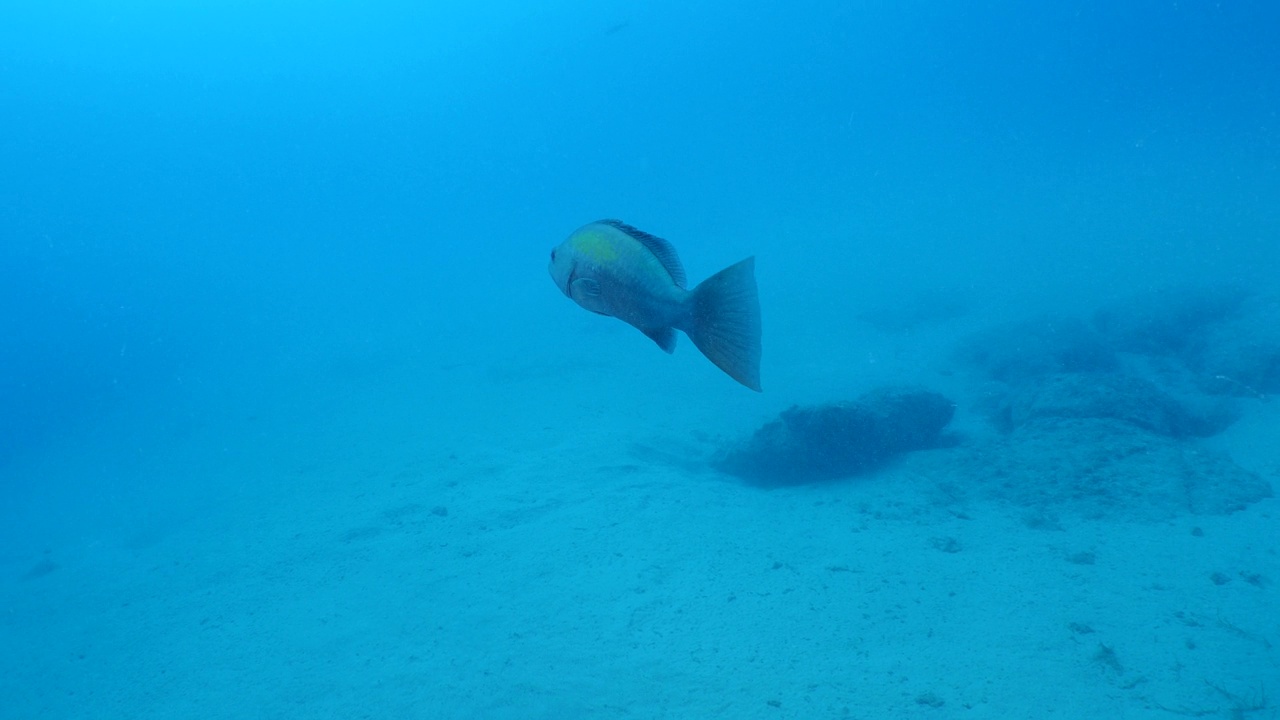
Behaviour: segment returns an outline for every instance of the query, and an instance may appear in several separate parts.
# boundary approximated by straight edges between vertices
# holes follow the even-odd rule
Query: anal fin
[[[656,329],[642,330],[644,334],[656,342],[663,350],[669,354],[673,353],[676,347],[677,337],[675,329],[670,327]]]

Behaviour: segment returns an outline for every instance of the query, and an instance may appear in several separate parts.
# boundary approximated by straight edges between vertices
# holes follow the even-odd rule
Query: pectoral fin
[[[572,281],[571,286],[571,296],[575,298],[595,298],[601,295],[601,287],[599,282],[593,279],[587,278],[577,278]]]

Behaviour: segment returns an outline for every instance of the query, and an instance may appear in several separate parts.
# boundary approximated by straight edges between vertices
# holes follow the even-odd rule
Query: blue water
[[[1234,425],[1175,452],[1213,451],[1276,486],[1280,339],[1274,329],[1280,237],[1280,6],[1265,2],[870,2],[750,3],[7,2],[0,17],[0,717],[1044,717],[1168,717],[1169,710],[1271,718],[1280,670],[1274,499],[1225,514],[1114,517],[1049,508],[1061,530],[1047,532],[985,495],[955,505],[927,479],[980,471],[956,454],[1002,441],[982,402],[992,391],[953,351],[979,332],[1048,315],[1091,319],[1099,309],[1185,287],[1225,287],[1253,298],[1243,319],[1173,326],[1195,358],[1118,350],[1163,388],[1230,405]],[[685,340],[670,358],[633,329],[574,307],[547,277],[547,252],[582,223],[614,216],[673,242],[695,282],[754,254],[764,325],[763,395],[735,386]],[[708,471],[706,457],[795,404],[845,401],[887,383],[926,386],[955,398],[961,447],[879,475],[769,492]],[[930,538],[958,536],[966,552],[937,552]],[[982,599],[950,604],[977,576]],[[1026,582],[1051,556],[1057,576]],[[1097,565],[1061,559],[1097,551]],[[858,580],[836,599],[827,584]]]

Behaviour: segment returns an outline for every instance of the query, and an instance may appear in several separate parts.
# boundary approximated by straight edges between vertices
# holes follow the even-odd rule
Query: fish
[[[670,355],[676,348],[677,330],[685,333],[704,356],[737,382],[760,393],[761,317],[753,255],[720,271],[688,290],[687,276],[672,243],[615,219],[604,219],[581,226],[550,252],[549,272],[557,287],[578,305],[591,312],[619,319],[641,331]]]

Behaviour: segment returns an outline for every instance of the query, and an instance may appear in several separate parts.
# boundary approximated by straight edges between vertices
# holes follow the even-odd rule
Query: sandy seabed
[[[1276,499],[1263,500],[1237,513],[1141,521],[1089,518],[1069,510],[1034,513],[995,497],[959,497],[939,482],[962,448],[918,452],[867,477],[765,490],[707,470],[706,455],[779,409],[721,380],[687,347],[672,360],[643,355],[620,389],[609,357],[573,368],[526,362],[443,365],[435,382],[405,390],[410,367],[366,377],[345,367],[350,383],[302,383],[289,393],[226,400],[237,408],[131,460],[126,470],[146,488],[54,539],[29,531],[0,556],[0,716],[7,718],[809,718],[1276,717],[1280,691],[1280,570]],[[1239,423],[1204,443],[1275,484],[1280,457],[1280,404],[1252,400]],[[115,447],[107,435],[95,443],[75,442],[12,471],[64,478],[124,471],[101,460]],[[47,511],[53,492],[30,499],[27,512]],[[478,396],[475,387],[501,394],[500,407]]]

